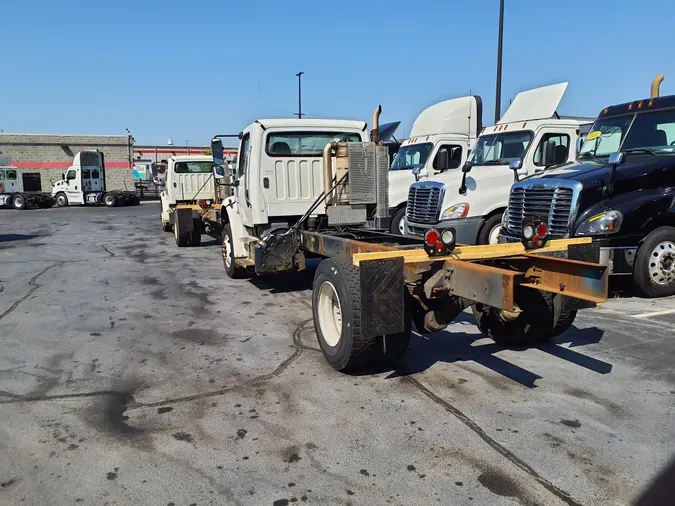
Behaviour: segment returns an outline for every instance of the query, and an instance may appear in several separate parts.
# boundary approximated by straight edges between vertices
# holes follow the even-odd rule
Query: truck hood
[[[521,92],[517,95],[498,123],[503,124],[519,121],[550,118],[558,108],[569,83],[565,82]]]
[[[603,186],[607,181],[611,170],[609,165],[600,163],[590,162],[583,163],[577,162],[572,162],[550,170],[543,175],[537,177],[541,179],[548,179],[552,178],[579,182],[583,184],[584,189],[588,189]],[[628,161],[617,167],[614,178],[615,182],[647,175],[655,171],[675,167],[675,156],[632,155],[628,157]],[[528,178],[529,181],[536,178]]]

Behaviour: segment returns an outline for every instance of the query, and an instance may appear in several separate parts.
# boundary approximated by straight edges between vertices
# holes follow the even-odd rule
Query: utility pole
[[[502,59],[503,37],[504,7],[504,0],[500,0],[499,28],[498,43],[497,68],[496,87],[495,117],[495,124],[498,122],[501,116],[501,91],[502,69]]]
[[[302,108],[301,81],[301,77],[304,73],[305,72],[300,72],[295,75],[298,77],[298,112],[294,114],[297,115],[300,120],[303,117]]]

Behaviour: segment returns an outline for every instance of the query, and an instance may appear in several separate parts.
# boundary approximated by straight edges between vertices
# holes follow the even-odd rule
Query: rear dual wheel
[[[479,328],[483,334],[498,343],[510,346],[525,346],[548,340],[561,334],[570,328],[574,321],[577,311],[566,309],[562,296],[527,288],[519,287],[516,292],[516,303],[518,307],[516,311],[509,312],[496,308],[480,304],[472,306],[473,313]]]
[[[26,198],[22,195],[16,195],[12,201],[12,203],[13,207],[18,210],[22,210],[26,208]]]
[[[393,364],[401,358],[408,348],[411,334],[411,322],[408,299],[406,301],[405,328],[403,332],[384,336],[366,336],[363,331],[361,319],[361,293],[359,268],[353,265],[350,259],[333,258],[322,261],[315,274],[312,301],[314,324],[319,344],[326,359],[333,368],[340,371],[353,371],[373,363],[378,364],[384,363]]]
[[[177,216],[175,218],[173,227],[175,240],[177,247],[185,247],[189,245],[195,247],[201,245],[201,219],[193,218],[193,231],[185,231],[181,229],[180,222]]]
[[[640,247],[636,256],[633,277],[634,283],[641,294],[647,297],[662,297],[675,294],[675,227],[660,227],[647,236]]]

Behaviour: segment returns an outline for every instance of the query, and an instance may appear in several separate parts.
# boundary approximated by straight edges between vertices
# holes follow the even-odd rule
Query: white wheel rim
[[[23,205],[23,200],[20,198],[18,198],[14,200],[14,207],[18,209]]]
[[[675,244],[671,241],[665,241],[658,244],[652,251],[649,258],[649,273],[651,281],[658,285],[668,285],[675,281]]]
[[[173,229],[176,240],[178,240],[178,224],[177,220],[174,224]]]
[[[230,268],[232,261],[231,249],[230,244],[230,239],[228,235],[224,235],[223,246],[223,256],[224,262],[227,268]]]
[[[107,205],[111,205],[113,201],[113,200],[112,196],[106,196],[105,201]]]
[[[398,224],[398,229],[401,235],[405,235],[405,225],[404,220],[405,222],[405,216],[402,216]]]
[[[488,244],[498,244],[499,236],[501,228],[501,225],[498,225],[492,229],[489,235],[489,240]]]
[[[57,202],[59,205],[63,205],[65,201],[64,197],[62,195],[57,198]]]
[[[331,347],[337,346],[341,339],[342,323],[341,309],[339,300],[336,290],[332,283],[328,281],[324,281],[319,290],[317,309],[319,324],[323,338],[327,345]]]

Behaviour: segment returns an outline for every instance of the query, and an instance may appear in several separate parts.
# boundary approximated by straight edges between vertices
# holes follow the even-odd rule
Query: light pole
[[[300,72],[295,75],[298,77],[298,113],[294,113],[299,117],[297,118],[301,119],[303,115],[302,110],[302,105],[301,99],[302,101],[301,90],[301,77],[304,73],[305,72]]]
[[[499,30],[498,41],[497,69],[496,86],[495,118],[495,125],[499,121],[501,114],[501,90],[502,68],[502,57],[503,35],[504,7],[504,0],[500,0]]]

